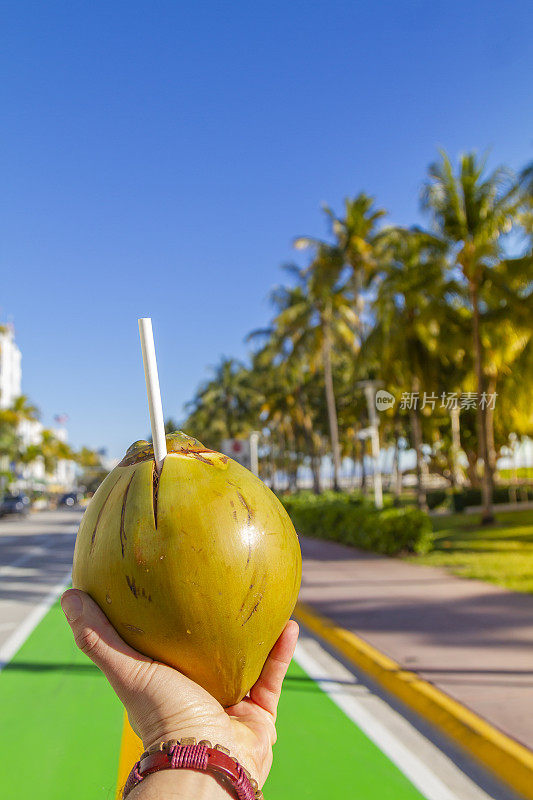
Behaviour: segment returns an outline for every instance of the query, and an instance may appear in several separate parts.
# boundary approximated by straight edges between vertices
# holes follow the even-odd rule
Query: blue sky
[[[221,355],[245,356],[244,335],[269,320],[268,291],[283,278],[278,267],[293,258],[291,239],[298,234],[324,235],[321,202],[340,209],[343,197],[365,190],[390,212],[391,222],[409,224],[420,221],[417,198],[427,165],[443,146],[454,156],[466,149],[490,150],[490,166],[504,162],[517,169],[533,158],[531,3],[511,2],[400,2],[194,2],[29,2],[14,0],[3,5],[0,59],[2,213],[0,217],[1,320],[13,319],[23,356],[23,390],[41,407],[45,424],[58,412],[67,412],[72,443],[106,447],[114,457],[149,430],[137,327],[138,316],[153,316],[165,415],[179,418],[187,401]]]

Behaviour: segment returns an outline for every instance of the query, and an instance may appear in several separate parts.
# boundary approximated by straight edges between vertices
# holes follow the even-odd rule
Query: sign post
[[[380,454],[379,431],[379,423],[376,411],[375,398],[375,392],[379,382],[368,380],[359,383],[365,394],[368,408],[369,428],[372,450],[372,456],[374,464],[373,474],[375,507],[379,509],[383,508],[382,478],[379,463]]]

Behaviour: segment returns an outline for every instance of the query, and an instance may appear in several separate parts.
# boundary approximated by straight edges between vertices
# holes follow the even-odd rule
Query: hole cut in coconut
[[[158,501],[158,494],[160,479],[164,465],[164,460],[161,469],[161,473],[157,472],[155,460],[152,467],[152,494],[153,504],[154,526],[157,531],[157,523]]]

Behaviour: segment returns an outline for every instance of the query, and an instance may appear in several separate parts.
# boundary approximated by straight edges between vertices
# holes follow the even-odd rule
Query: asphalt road
[[[75,648],[60,610],[54,604],[60,591],[69,583],[75,539],[82,512],[66,510],[31,514],[26,519],[10,518],[0,520],[0,670],[8,663],[0,678],[0,728],[7,732],[0,745],[9,762],[14,764],[29,721],[30,729],[50,728],[49,748],[41,748],[42,763],[38,766],[43,800],[56,800],[71,794],[79,779],[79,750],[85,752],[89,772],[95,773],[95,763],[103,766],[83,797],[112,796],[101,789],[112,786],[116,777],[122,709],[103,678]],[[356,800],[419,800],[422,796],[430,800],[510,800],[508,793],[481,786],[464,773],[454,757],[443,752],[364,683],[364,678],[346,668],[304,630],[283,693],[279,721],[280,740],[286,743],[278,752],[269,785],[269,795],[282,800],[293,796],[295,776],[303,797],[311,799],[347,793]],[[27,792],[16,777],[16,796],[22,798],[34,796],[33,774]],[[321,773],[307,767],[324,759],[325,735],[330,747]],[[107,762],[95,747],[101,740],[105,745]],[[301,774],[294,776],[294,764],[301,764]],[[24,771],[23,763],[13,774],[19,777]]]
[[[64,510],[53,512],[38,512],[23,518],[15,516],[0,519],[0,669],[31,630],[40,620],[63,585],[68,582],[71,568],[76,534],[82,514],[79,510]]]

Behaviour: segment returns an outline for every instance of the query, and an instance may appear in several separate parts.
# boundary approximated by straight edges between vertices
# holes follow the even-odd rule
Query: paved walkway
[[[420,566],[355,550],[343,545],[301,537],[304,568],[300,599],[344,628],[352,631],[407,669],[414,671],[512,737],[533,750],[533,595],[514,593],[483,582],[458,578],[439,568]]]

